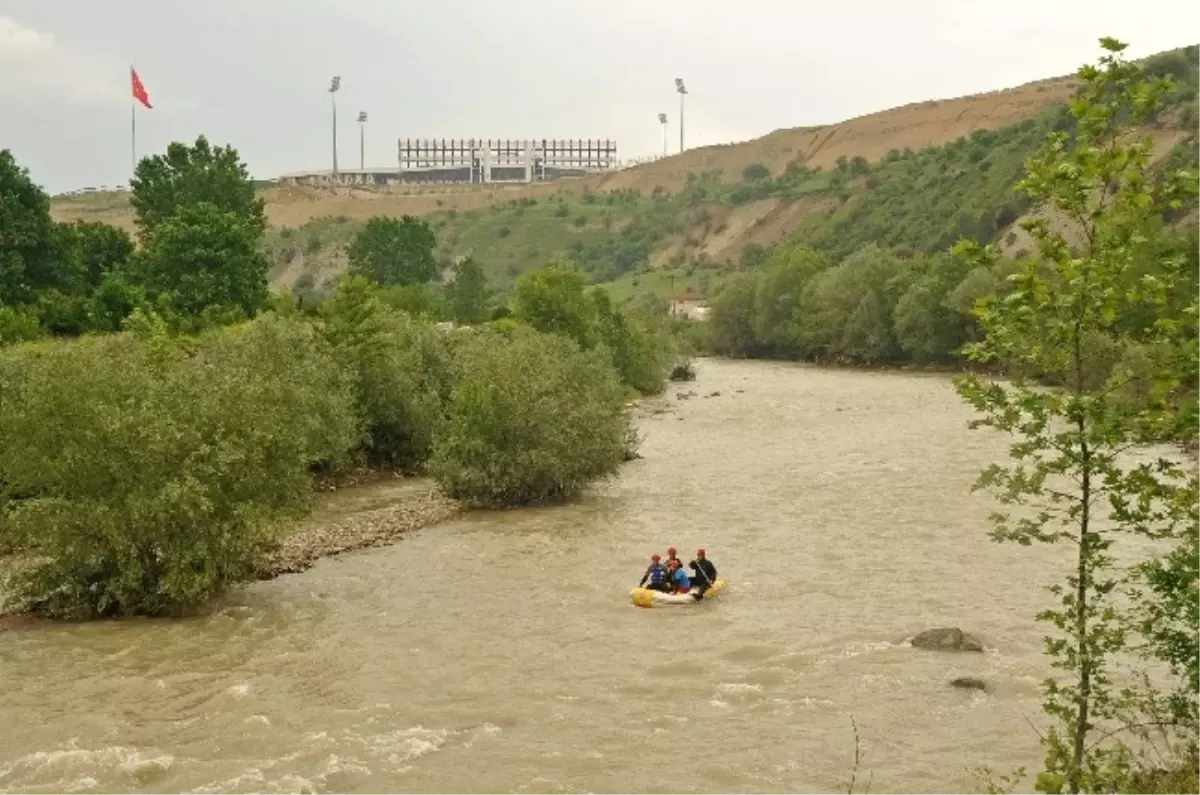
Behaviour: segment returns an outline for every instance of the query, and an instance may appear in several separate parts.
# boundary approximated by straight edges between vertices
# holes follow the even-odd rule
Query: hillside
[[[502,287],[523,271],[554,258],[571,258],[599,282],[622,280],[624,293],[649,270],[668,271],[680,279],[644,279],[664,290],[687,286],[698,288],[731,266],[753,266],[769,248],[794,237],[839,257],[866,241],[921,250],[943,248],[960,233],[997,240],[1016,251],[1024,244],[1014,223],[1026,209],[1012,191],[1025,158],[1064,117],[1063,110],[1077,83],[1072,77],[1057,77],[1001,91],[905,106],[818,128],[780,130],[744,143],[702,148],[604,176],[575,181],[483,189],[429,188],[413,193],[351,188],[321,189],[275,186],[262,189],[271,226],[266,243],[275,261],[274,282],[279,287],[318,291],[344,268],[344,245],[364,219],[377,215],[425,215],[437,231],[442,257],[471,256],[481,262],[493,282]],[[1195,58],[1179,50],[1154,56],[1183,77],[1186,86],[1152,130],[1160,154],[1195,159]],[[55,198],[52,211],[60,219],[86,218],[131,227],[127,196],[120,193]]]

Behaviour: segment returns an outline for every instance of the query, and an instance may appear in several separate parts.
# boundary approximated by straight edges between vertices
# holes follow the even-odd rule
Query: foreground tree
[[[267,299],[267,274],[270,264],[257,245],[258,234],[252,225],[236,214],[203,202],[185,206],[159,226],[137,259],[135,273],[138,280],[151,294],[169,296],[173,308],[189,315],[197,315],[212,307],[234,307],[246,315],[252,315]]]
[[[457,376],[444,422],[437,437],[429,470],[449,496],[489,508],[515,506],[570,497],[596,480],[614,474],[625,457],[629,426],[622,388],[607,358],[599,351],[581,351],[575,343],[561,335],[540,333],[518,325],[504,331],[467,331],[472,337],[461,345],[456,358]]]
[[[434,255],[437,239],[426,221],[406,215],[400,219],[380,216],[369,219],[359,231],[347,250],[351,272],[362,275],[377,285],[424,285],[437,277],[437,267]]]
[[[1100,65],[1080,68],[1083,90],[1070,105],[1075,131],[1053,133],[1029,163],[1021,187],[1038,203],[1038,219],[1024,224],[1037,243],[1038,255],[1021,264],[1006,294],[982,301],[977,313],[985,338],[967,349],[971,360],[999,363],[1017,376],[1010,385],[966,377],[956,382],[960,393],[983,417],[971,423],[1013,434],[1012,464],[985,469],[978,485],[996,490],[1003,503],[1027,505],[1033,510],[994,516],[993,539],[1023,544],[1069,542],[1075,550],[1073,569],[1052,590],[1061,604],[1038,615],[1058,630],[1045,641],[1054,665],[1066,673],[1066,680],[1047,679],[1044,708],[1057,722],[1045,737],[1046,769],[1038,779],[1039,791],[1114,791],[1129,765],[1126,750],[1096,737],[1099,722],[1117,718],[1117,699],[1109,680],[1114,655],[1125,647],[1125,634],[1111,597],[1118,584],[1111,548],[1121,533],[1172,538],[1196,518],[1195,480],[1166,457],[1136,464],[1122,455],[1137,444],[1174,440],[1195,433],[1196,296],[1183,308],[1167,301],[1179,280],[1189,278],[1182,258],[1155,259],[1148,273],[1141,256],[1163,213],[1196,194],[1197,174],[1178,170],[1150,178],[1151,141],[1132,139],[1131,132],[1152,114],[1170,87],[1164,79],[1151,79],[1121,57],[1125,44],[1103,38]],[[1132,344],[1139,346],[1146,389],[1132,401],[1119,389],[1134,373],[1115,364]],[[958,251],[980,265],[994,263],[996,251],[961,242]],[[1132,331],[1122,320],[1138,312],[1156,320]],[[1038,377],[1059,387],[1042,388],[1024,378]]]
[[[166,154],[143,158],[137,165],[131,184],[131,199],[137,227],[144,243],[160,227],[184,207],[205,203],[236,217],[242,225],[252,231],[255,239],[265,230],[264,201],[258,198],[246,167],[233,147],[213,147],[203,135],[191,146],[176,141],[169,145]]]
[[[18,305],[35,302],[37,292],[48,287],[62,287],[65,280],[61,271],[63,264],[56,238],[54,222],[50,216],[49,197],[30,179],[28,171],[18,166],[10,150],[0,150],[0,304]]]
[[[131,259],[134,249],[133,242],[124,229],[103,223],[78,220],[73,223],[60,225],[60,231],[67,254],[72,258],[75,269],[91,288],[98,287],[107,275],[124,268]]]

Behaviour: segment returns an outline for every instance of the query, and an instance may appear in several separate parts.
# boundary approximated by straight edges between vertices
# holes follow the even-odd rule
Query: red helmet
[[[651,560],[655,562],[657,562],[661,560],[661,556],[656,553],[651,556]]]
[[[677,551],[675,547],[669,547],[667,551],[668,556],[671,557],[675,557]]]
[[[699,557],[705,557],[707,551],[703,548],[699,548],[696,553],[698,558]]]

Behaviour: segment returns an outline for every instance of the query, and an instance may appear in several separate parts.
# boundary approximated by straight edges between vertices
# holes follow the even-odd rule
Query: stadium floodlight
[[[337,150],[337,134],[336,93],[340,88],[340,76],[334,76],[331,81],[330,87],[328,91],[331,97],[332,115],[332,157],[333,167],[332,172],[335,182],[338,175]]]
[[[368,119],[368,114],[364,111],[360,111],[358,115],[357,120],[360,126],[360,170],[365,170],[365,124]]]
[[[676,91],[680,94],[680,152],[684,152],[684,99],[688,92],[682,78],[675,78]]]

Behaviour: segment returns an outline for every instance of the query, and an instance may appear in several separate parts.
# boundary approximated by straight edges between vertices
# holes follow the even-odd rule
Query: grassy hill
[[[1028,244],[1015,224],[1029,208],[1013,190],[1025,160],[1049,132],[1070,122],[1064,106],[1078,84],[1072,77],[1059,77],[988,94],[914,104],[823,127],[781,130],[748,142],[700,149],[609,175],[570,182],[487,188],[424,188],[408,193],[360,188],[316,189],[277,185],[263,189],[270,226],[265,243],[276,265],[271,276],[277,288],[320,291],[345,268],[344,246],[369,216],[410,214],[426,216],[437,232],[441,257],[471,256],[482,263],[491,281],[502,289],[523,271],[555,259],[570,259],[622,297],[645,291],[665,294],[675,289],[708,289],[737,268],[756,266],[776,244],[799,241],[839,258],[869,242],[911,251],[945,250],[960,234],[1000,243],[1015,253]],[[1183,86],[1151,128],[1160,160],[1196,162],[1196,47],[1147,58],[1148,69],[1173,73]],[[126,194],[93,194],[56,198],[52,210],[59,219],[85,218],[132,226]]]

